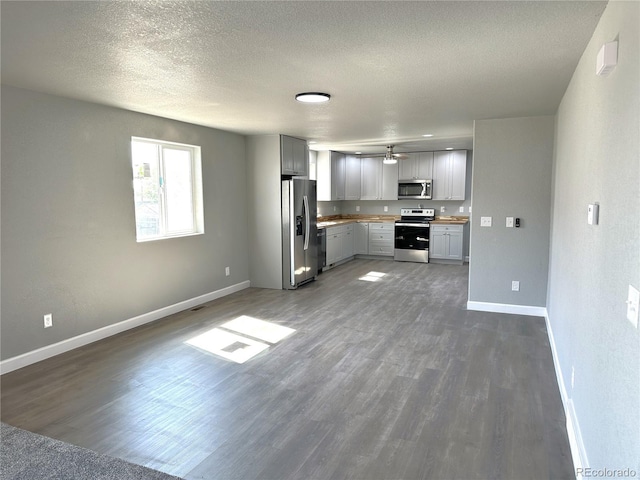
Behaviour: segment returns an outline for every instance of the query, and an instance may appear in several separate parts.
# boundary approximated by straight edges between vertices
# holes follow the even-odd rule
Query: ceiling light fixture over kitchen
[[[384,157],[383,162],[385,164],[396,164],[398,160],[394,157],[393,152],[393,146],[387,146],[387,151]]]
[[[330,95],[326,93],[316,92],[304,92],[296,95],[295,98],[297,101],[305,103],[321,103],[326,102],[330,100]]]

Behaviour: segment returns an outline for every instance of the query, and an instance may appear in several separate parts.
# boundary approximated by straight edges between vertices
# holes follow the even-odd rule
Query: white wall
[[[2,218],[1,247],[2,359],[6,359],[120,322],[248,280],[245,138],[239,135],[103,106],[2,86],[1,200]],[[204,191],[205,235],[143,243],[136,242],[130,149],[131,135],[201,145]],[[44,330],[43,314],[52,313],[54,326]],[[231,276],[225,277],[224,266],[230,266]]]
[[[471,228],[469,296],[470,308],[475,308],[479,304],[497,304],[544,308],[546,301],[549,246],[551,182],[553,151],[554,117],[550,116],[475,121],[474,127],[474,155],[472,189],[473,214]],[[521,228],[506,228],[506,216],[521,218]],[[492,227],[479,227],[482,216],[492,217]],[[512,280],[520,281],[520,292],[511,291]]]
[[[640,475],[640,332],[626,320],[626,301],[628,284],[640,288],[640,30],[640,3],[612,1],[608,5],[579,63],[561,103],[557,117],[548,305],[549,319],[570,405],[582,435],[584,461],[593,468],[635,468],[636,475]],[[608,77],[595,76],[596,56],[602,44],[619,39],[619,64]],[[587,204],[600,203],[600,223],[596,226],[587,224]],[[575,382],[571,388],[572,368]]]

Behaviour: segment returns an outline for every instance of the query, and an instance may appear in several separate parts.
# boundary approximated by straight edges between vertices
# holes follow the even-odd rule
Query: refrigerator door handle
[[[310,223],[309,204],[307,195],[303,195],[303,203],[305,223],[305,233],[304,246],[304,250],[308,250],[309,245]]]
[[[294,196],[293,183],[294,182],[290,181],[289,190],[289,218],[290,226],[289,230],[290,238],[290,247],[289,251],[290,259],[290,285],[295,287],[295,247],[294,249],[295,241],[295,236],[296,230],[295,225]]]

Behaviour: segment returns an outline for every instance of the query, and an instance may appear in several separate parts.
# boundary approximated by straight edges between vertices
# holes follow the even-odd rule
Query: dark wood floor
[[[468,267],[365,260],[356,260],[319,276],[319,280],[294,292],[250,289],[210,303],[201,310],[181,313],[2,376],[1,418],[6,423],[189,479],[555,479],[574,478],[563,412],[543,318],[466,311]],[[294,334],[241,366],[185,345],[186,340],[243,314],[297,329]],[[387,274],[375,283],[359,279],[371,270]]]

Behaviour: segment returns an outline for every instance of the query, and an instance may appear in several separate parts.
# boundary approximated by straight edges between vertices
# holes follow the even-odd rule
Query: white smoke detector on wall
[[[599,76],[606,76],[614,69],[617,64],[617,52],[618,42],[614,41],[603,44],[597,56],[596,74]]]

